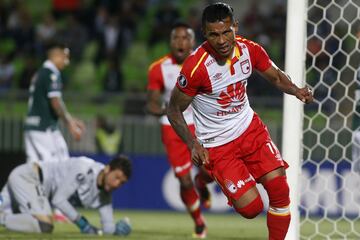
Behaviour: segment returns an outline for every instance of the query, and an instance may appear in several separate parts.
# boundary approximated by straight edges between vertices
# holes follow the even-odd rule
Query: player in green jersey
[[[55,43],[48,47],[47,55],[47,59],[31,80],[29,103],[27,116],[25,122],[25,147],[28,162],[57,161],[63,161],[69,159],[69,153],[67,145],[59,129],[58,122],[58,118],[62,119],[74,139],[80,140],[84,132],[85,127],[83,122],[71,116],[67,110],[62,98],[62,80],[60,71],[64,69],[70,62],[70,53],[69,48],[60,43]],[[54,217],[56,221],[66,222],[66,218],[56,208]]]
[[[60,71],[66,67],[70,61],[70,51],[64,44],[56,43],[49,47],[47,54],[47,59],[36,73],[32,79],[30,87],[30,93],[28,111],[25,123],[25,142],[27,161],[42,161],[51,159],[58,160],[65,160],[69,158],[68,148],[58,126],[58,118],[62,119],[73,137],[79,141],[85,130],[83,122],[77,119],[73,118],[67,110],[62,98],[62,80]]]

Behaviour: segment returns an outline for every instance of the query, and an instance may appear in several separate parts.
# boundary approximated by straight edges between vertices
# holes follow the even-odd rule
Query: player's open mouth
[[[184,53],[184,49],[180,48],[178,50],[177,48],[177,52],[180,54],[183,54]]]

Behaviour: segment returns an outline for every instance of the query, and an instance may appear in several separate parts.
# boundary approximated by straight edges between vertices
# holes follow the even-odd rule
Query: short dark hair
[[[234,22],[233,9],[230,5],[220,2],[218,2],[207,6],[203,11],[202,18],[202,27],[204,28],[206,24],[206,22],[214,23],[215,22],[220,21],[228,17],[230,17],[232,22]]]
[[[190,25],[182,21],[177,21],[172,25],[171,29],[173,30],[177,28],[181,27],[189,29],[192,29]]]
[[[172,25],[171,30],[171,35],[175,29],[180,28],[185,28],[190,31],[190,34],[192,38],[195,38],[195,34],[194,31],[190,25],[185,22],[181,21],[177,21]]]
[[[48,52],[53,49],[59,48],[60,49],[65,49],[69,47],[64,43],[59,41],[52,41],[46,45],[46,52]]]
[[[122,170],[128,179],[131,177],[132,173],[132,165],[130,160],[127,156],[123,155],[117,155],[117,156],[113,158],[109,164],[110,170],[118,170],[116,169]]]

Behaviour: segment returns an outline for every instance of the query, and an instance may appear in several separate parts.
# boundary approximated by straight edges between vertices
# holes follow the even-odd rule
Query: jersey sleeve
[[[149,70],[148,71],[148,82],[147,89],[150,90],[157,90],[162,91],[164,88],[164,81],[162,76],[161,65],[158,63],[153,66],[150,66]]]
[[[92,162],[88,161],[85,157],[79,157],[71,164],[71,168],[67,167],[66,178],[62,179],[61,184],[56,184],[56,187],[53,193],[53,197],[51,203],[65,214],[71,221],[75,221],[79,214],[74,207],[69,201],[70,197],[76,193],[81,186],[84,188],[82,192],[88,192],[89,187],[92,178],[88,173],[89,166]]]
[[[113,219],[113,211],[112,204],[110,203],[105,205],[104,205],[99,208],[99,212],[101,221],[102,229],[105,234],[113,234],[115,230],[115,225]]]
[[[185,61],[181,70],[180,74],[177,79],[176,87],[181,91],[187,95],[192,97],[196,95],[200,92],[201,92],[202,86],[202,80],[206,78],[203,73],[203,66],[201,66],[202,60],[205,57],[201,57],[203,58],[197,60],[197,59],[194,55],[190,55]]]
[[[55,97],[61,97],[62,84],[60,76],[50,71],[47,75],[44,74],[45,82],[45,87],[47,92],[47,96],[50,98]]]
[[[272,63],[267,53],[263,47],[256,43],[252,42],[251,41],[249,45],[250,54],[252,65],[254,68],[262,72],[268,69],[272,64]]]
[[[78,187],[78,183],[77,185],[75,181],[70,182],[65,179],[63,185],[58,187],[55,191],[54,195],[52,199],[52,204],[62,212],[72,221],[75,221],[79,214],[74,207],[70,204],[68,200],[73,193],[75,193],[75,192]]]

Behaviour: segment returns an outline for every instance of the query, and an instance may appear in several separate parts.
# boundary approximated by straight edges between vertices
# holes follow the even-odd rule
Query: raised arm
[[[193,137],[187,125],[182,112],[189,106],[192,101],[193,97],[189,96],[182,92],[176,87],[173,90],[167,111],[167,115],[170,122],[172,126],[176,132],[185,143],[191,152],[192,160],[195,165],[199,166],[208,162],[208,153],[206,149],[202,147],[198,141]]]
[[[73,118],[67,110],[65,105],[61,97],[53,97],[50,99],[51,105],[52,107],[57,116],[64,121],[74,139],[76,140],[80,140],[84,132],[85,128],[85,126],[83,122],[75,118]]]
[[[274,85],[280,90],[285,93],[292,95],[293,95],[303,102],[305,103],[309,103],[313,102],[313,95],[311,89],[306,86],[302,88],[297,87],[291,80],[289,76],[286,74],[273,63],[271,67],[268,68],[268,69],[261,73],[268,81]]]

